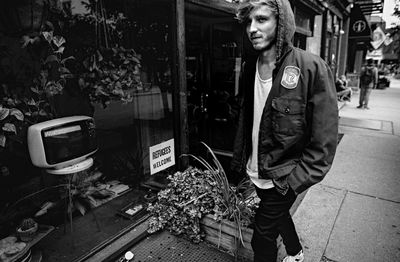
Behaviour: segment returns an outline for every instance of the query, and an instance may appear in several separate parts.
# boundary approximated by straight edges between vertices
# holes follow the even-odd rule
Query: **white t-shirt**
[[[262,179],[258,178],[258,145],[259,129],[262,115],[263,111],[267,98],[272,86],[272,78],[265,80],[261,79],[258,70],[258,60],[257,62],[256,69],[256,73],[254,87],[254,115],[253,119],[252,140],[252,152],[249,158],[246,166],[246,170],[252,182],[259,188],[264,189],[268,189],[274,187],[272,180],[268,179]]]

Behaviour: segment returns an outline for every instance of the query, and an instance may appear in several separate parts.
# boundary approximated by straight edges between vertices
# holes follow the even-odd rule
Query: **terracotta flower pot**
[[[18,227],[16,231],[19,238],[24,242],[28,242],[34,239],[35,236],[38,229],[38,224],[35,222],[31,228],[24,230],[20,227]]]

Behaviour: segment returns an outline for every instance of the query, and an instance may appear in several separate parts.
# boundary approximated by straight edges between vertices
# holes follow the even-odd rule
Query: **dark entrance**
[[[232,151],[236,123],[238,116],[237,96],[239,92],[239,76],[241,64],[241,38],[240,27],[233,18],[234,14],[192,5],[188,5],[186,12],[186,53],[187,75],[188,105],[189,138],[190,142],[190,152],[196,154],[201,150],[200,141],[204,142],[212,148],[228,172],[228,166]]]

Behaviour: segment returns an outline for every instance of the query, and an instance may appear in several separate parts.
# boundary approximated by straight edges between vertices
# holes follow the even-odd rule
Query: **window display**
[[[56,15],[49,14],[41,26],[30,32],[21,31],[18,36],[8,35],[8,31],[1,31],[0,46],[8,52],[2,52],[0,74],[0,188],[0,239],[10,239],[20,250],[12,254],[8,251],[0,254],[8,259],[18,253],[18,259],[29,259],[39,247],[45,261],[73,261],[111,239],[145,214],[147,203],[157,189],[163,186],[169,173],[175,171],[175,165],[160,169],[154,174],[150,173],[149,148],[174,139],[173,120],[171,60],[172,48],[170,26],[174,18],[166,10],[172,9],[171,4],[162,1],[157,5],[140,1],[86,1],[73,0],[63,6],[64,10]],[[87,168],[70,170],[68,166],[89,157],[93,158]],[[36,132],[27,131],[32,126],[37,127]],[[70,120],[62,123],[46,121]],[[44,128],[43,123],[56,124]]]

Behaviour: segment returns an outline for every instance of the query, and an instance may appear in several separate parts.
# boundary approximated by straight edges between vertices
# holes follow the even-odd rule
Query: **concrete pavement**
[[[333,261],[338,262],[389,262],[400,261],[400,101],[400,80],[392,79],[391,87],[384,90],[373,90],[371,95],[369,104],[370,110],[355,108],[358,104],[358,93],[354,94],[352,101],[347,103],[340,111],[340,124],[339,133],[344,134],[342,139],[338,146],[337,153],[332,168],[324,180],[310,189],[297,209],[293,217],[303,245],[307,262]]]

